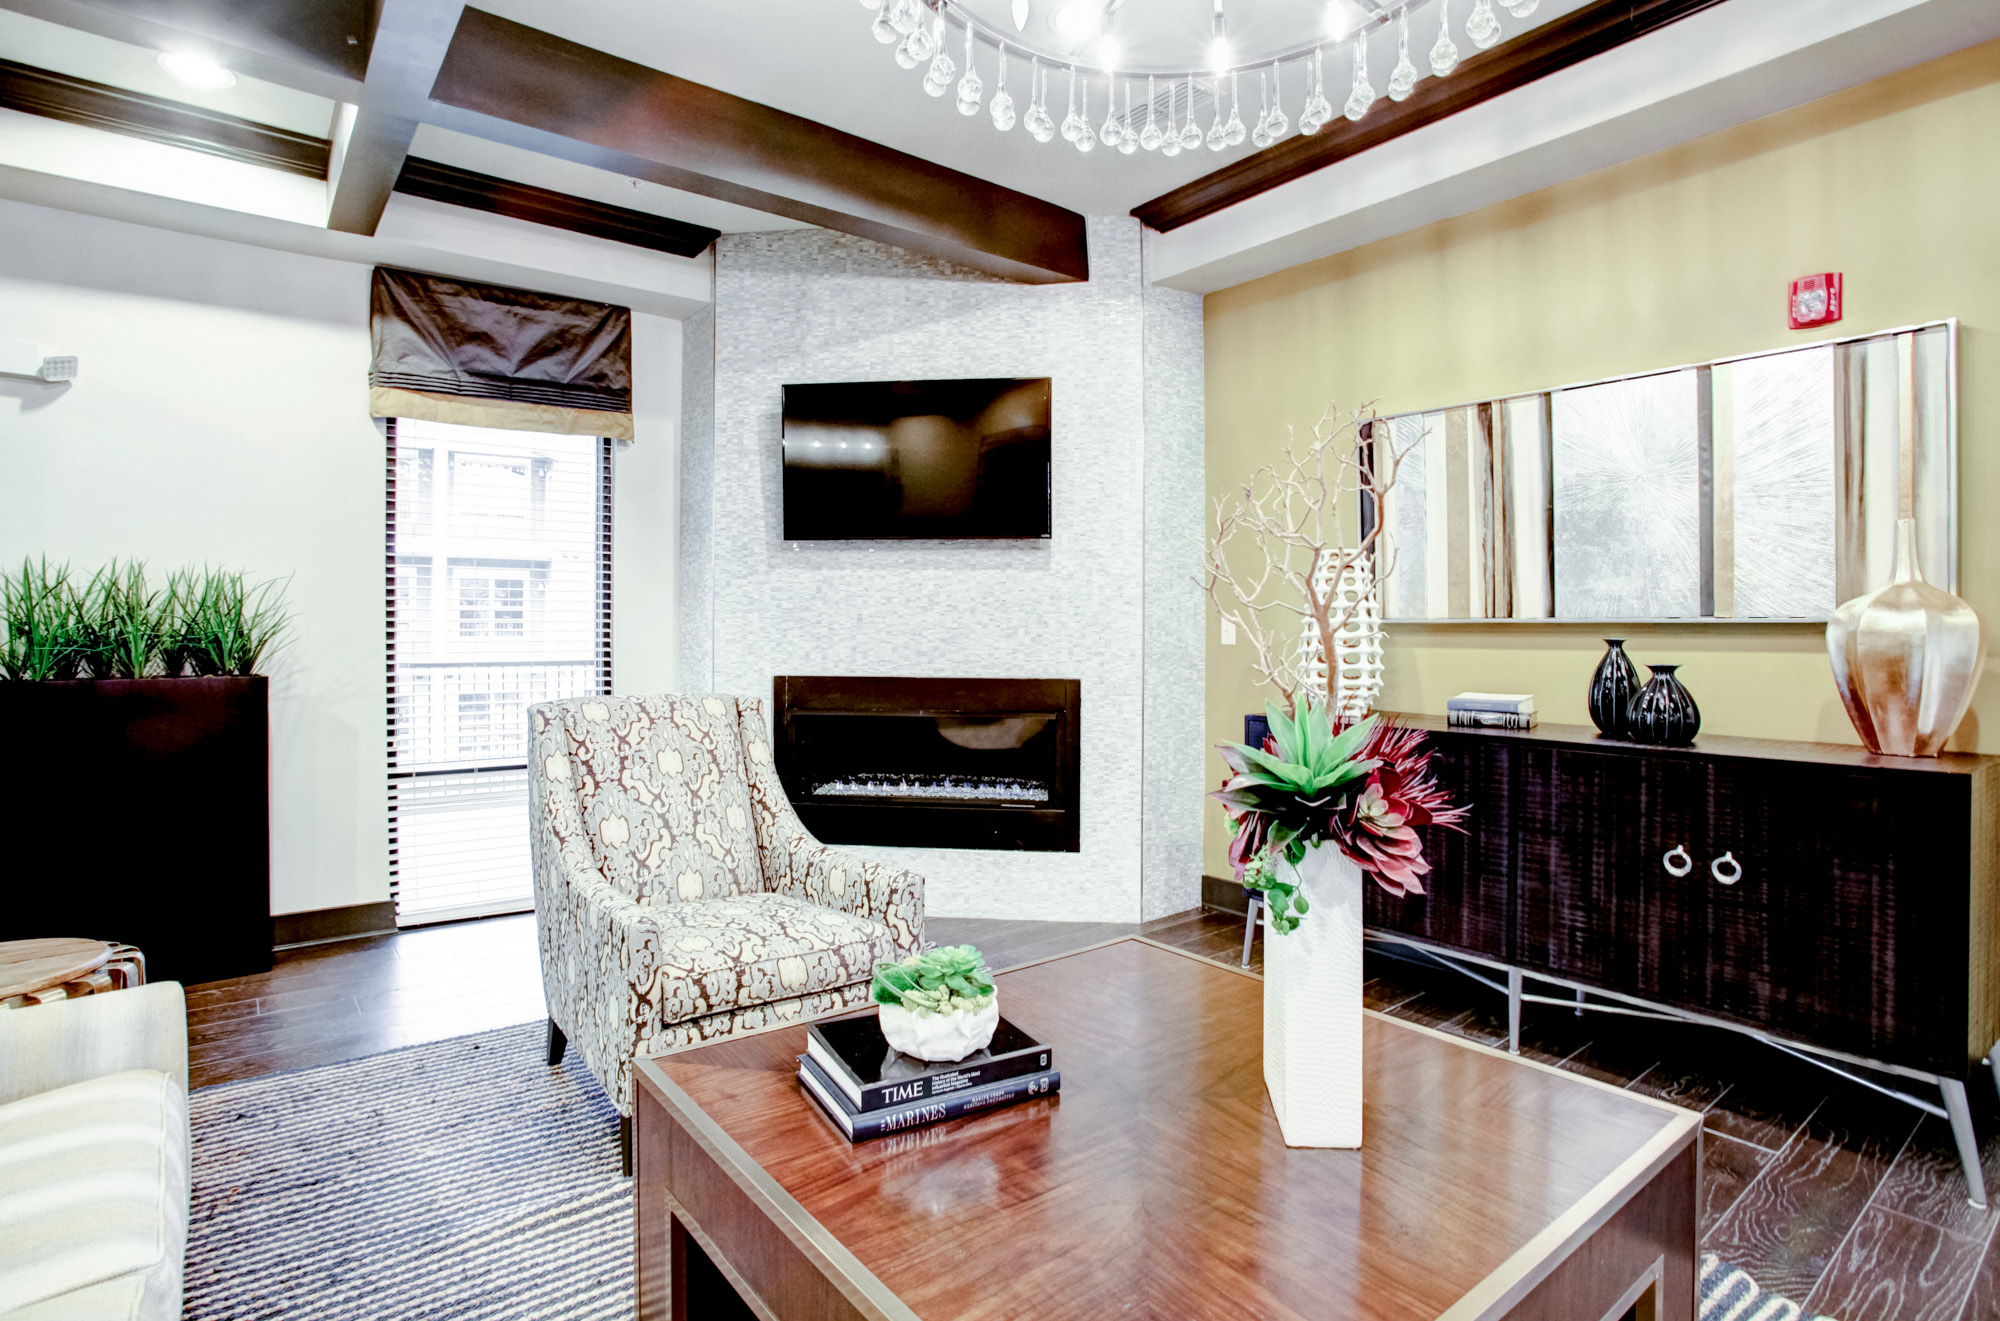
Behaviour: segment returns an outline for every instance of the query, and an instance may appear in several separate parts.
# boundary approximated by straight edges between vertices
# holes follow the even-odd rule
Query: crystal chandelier
[[[1358,123],[1378,99],[1368,68],[1368,36],[1394,24],[1398,59],[1385,89],[1393,101],[1408,98],[1422,74],[1410,54],[1412,31],[1436,34],[1425,60],[1429,74],[1443,78],[1458,66],[1461,51],[1453,38],[1453,9],[1470,4],[1460,32],[1478,50],[1495,46],[1504,34],[1492,0],[1261,0],[1233,0],[1233,6],[1262,20],[1278,9],[1314,11],[1292,31],[1247,25],[1274,47],[1247,54],[1240,48],[1223,0],[1201,0],[1207,40],[1187,43],[1181,59],[1125,58],[1121,16],[1126,0],[859,0],[873,15],[872,32],[904,70],[921,71],[923,89],[935,99],[950,93],[960,115],[976,118],[984,108],[994,130],[1008,133],[1018,124],[1039,143],[1059,137],[1083,154],[1100,148],[1128,156],[1142,150],[1170,157],[1205,146],[1217,153],[1247,142],[1261,150],[1297,130],[1311,136],[1340,115]],[[1342,46],[1351,46],[1352,83],[1337,112],[1326,91],[1326,66],[1332,54],[1337,95]],[[1516,19],[1532,15],[1540,0],[1496,0]],[[1050,111],[1051,94],[1058,96],[1065,113],[1059,122]],[[1254,103],[1256,119],[1246,128],[1244,109]],[[1198,113],[1198,96],[1208,100],[1207,115]],[[1056,40],[1036,41],[1045,28]]]

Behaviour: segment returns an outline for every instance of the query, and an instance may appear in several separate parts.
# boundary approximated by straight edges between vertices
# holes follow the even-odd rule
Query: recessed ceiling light
[[[1226,37],[1219,34],[1212,39],[1209,50],[1209,61],[1211,69],[1218,74],[1229,70],[1233,57],[1230,45]]]
[[[168,51],[158,54],[159,65],[187,85],[206,90],[217,90],[234,86],[238,80],[234,74],[208,57],[192,51]]]
[[[1328,35],[1335,41],[1344,40],[1357,31],[1367,22],[1368,14],[1353,0],[1328,0],[1325,15],[1325,25]]]

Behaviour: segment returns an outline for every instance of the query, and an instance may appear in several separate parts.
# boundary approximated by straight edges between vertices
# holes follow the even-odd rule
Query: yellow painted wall
[[[1985,503],[2000,489],[2000,386],[1992,366],[2000,352],[2000,41],[1565,184],[1213,294],[1206,299],[1207,477],[1210,496],[1232,492],[1283,444],[1287,424],[1308,428],[1331,398],[1401,413],[1955,316],[1960,318],[1960,590],[1990,623],[2000,624],[2000,514]],[[1709,733],[1857,743],[1832,687],[1821,630],[1808,626],[1629,627],[1627,648],[1637,661],[1679,661]],[[1603,648],[1598,625],[1401,625],[1390,630],[1383,709],[1441,713],[1450,694],[1467,689],[1533,692],[1545,722],[1587,724],[1584,689]],[[1245,646],[1221,647],[1212,609],[1208,615],[1207,724],[1211,742],[1241,737],[1241,713],[1263,708]],[[1845,273],[1845,319],[1835,327],[1793,333],[1785,324],[1786,285],[1793,277],[1829,269]],[[2000,683],[1988,678],[1953,746],[2000,753]],[[1227,876],[1222,812],[1208,804],[1205,870]]]

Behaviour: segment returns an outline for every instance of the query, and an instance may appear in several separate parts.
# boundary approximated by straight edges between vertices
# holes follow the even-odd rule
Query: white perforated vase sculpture
[[[1308,850],[1299,867],[1279,861],[1280,878],[1297,885],[1308,904],[1295,929],[1281,934],[1272,929],[1269,906],[1265,907],[1264,1020],[1264,1077],[1287,1146],[1355,1148],[1361,1146],[1363,1110],[1363,873],[1336,845],[1325,843]]]
[[[1341,723],[1351,723],[1367,718],[1380,694],[1384,683],[1383,638],[1379,590],[1367,560],[1352,561],[1339,571],[1337,585],[1332,567],[1339,556],[1323,554],[1314,574],[1315,589],[1331,596],[1336,609],[1346,613],[1345,621],[1336,628],[1331,666],[1320,639],[1317,621],[1308,616],[1303,622],[1296,663],[1302,686],[1324,700]]]

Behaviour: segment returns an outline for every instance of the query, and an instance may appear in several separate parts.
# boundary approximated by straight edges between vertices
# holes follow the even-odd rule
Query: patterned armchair
[[[628,1128],[634,1108],[633,1061],[782,1021],[803,1021],[865,1002],[875,961],[903,957],[920,947],[924,926],[923,878],[912,873],[842,854],[819,844],[798,821],[776,773],[761,699],[669,696],[574,699],[530,708],[530,822],[540,953],[549,1014],[549,1063],[557,1064],[570,1040],[615,1103]]]

